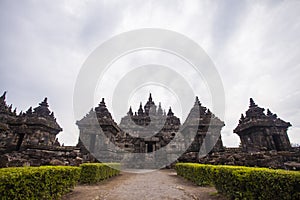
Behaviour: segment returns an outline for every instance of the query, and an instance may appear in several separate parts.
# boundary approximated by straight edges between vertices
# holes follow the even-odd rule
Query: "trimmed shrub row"
[[[102,180],[107,179],[120,173],[120,164],[116,163],[86,163],[81,165],[81,170],[80,183],[88,183],[88,184],[92,183],[96,183],[101,181]]]
[[[59,199],[63,194],[67,193],[70,189],[74,187],[78,181],[80,176],[80,167],[56,166],[43,166],[41,167],[26,167],[4,168],[0,169],[0,197],[2,200],[19,199]]]
[[[190,163],[177,163],[175,167],[177,174],[201,186],[210,185],[214,185],[218,192],[223,194],[231,199],[264,199],[281,200],[300,199],[300,172],[295,171],[277,170],[262,168],[235,166],[209,165]]]
[[[83,164],[79,167],[61,166],[52,166],[28,167],[0,168],[0,200],[21,199],[59,199],[64,194],[70,191],[70,189],[74,187],[79,180],[82,183],[95,183],[116,175],[120,173],[120,164],[112,163],[108,164],[98,163],[86,163],[88,164]]]

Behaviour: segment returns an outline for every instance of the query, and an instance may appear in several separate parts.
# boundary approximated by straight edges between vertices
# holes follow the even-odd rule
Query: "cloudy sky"
[[[226,99],[226,107],[224,120],[226,125],[222,130],[223,141],[226,146],[235,146],[239,145],[239,138],[232,132],[238,122],[240,115],[248,109],[249,100],[252,96],[258,105],[265,108],[269,108],[281,118],[292,123],[293,126],[289,129],[288,134],[292,143],[300,143],[300,36],[300,0],[282,1],[277,0],[269,1],[163,1],[113,1],[109,0],[97,1],[69,1],[65,0],[43,1],[33,1],[0,0],[0,92],[8,91],[7,98],[7,103],[12,104],[20,111],[25,111],[31,106],[36,106],[46,95],[49,99],[50,109],[54,111],[56,118],[64,130],[59,136],[60,141],[66,145],[75,145],[78,139],[78,132],[73,113],[73,92],[78,74],[87,57],[100,45],[113,36],[124,32],[142,28],[158,28],[171,30],[183,34],[199,44],[205,51],[215,65],[223,82]],[[157,85],[150,84],[135,90],[128,101],[136,111],[139,101],[145,102],[149,91],[155,94],[153,99],[157,102],[161,101],[165,108],[171,105],[176,106],[178,101],[169,102],[168,98],[172,94],[167,92],[159,92],[161,88]],[[209,99],[206,94],[198,94],[203,105],[210,107]],[[134,56],[122,61],[123,65],[128,65],[134,60]],[[174,108],[175,114],[183,118],[180,108]],[[96,92],[95,96],[100,99],[106,93]],[[152,57],[152,53],[144,54],[143,57]],[[116,121],[119,122],[121,116],[115,115]],[[115,72],[119,71],[116,62]],[[107,106],[112,109],[109,101]],[[114,79],[110,82],[119,82]]]

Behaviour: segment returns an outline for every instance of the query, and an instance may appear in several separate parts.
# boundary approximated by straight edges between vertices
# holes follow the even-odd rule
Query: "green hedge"
[[[2,200],[19,199],[25,200],[26,199],[58,199],[64,194],[68,192],[71,188],[75,186],[79,179],[80,175],[80,167],[54,166],[44,166],[42,167],[26,167],[4,168],[0,169],[0,196]]]
[[[177,172],[177,174],[189,180],[190,180],[200,186],[212,185],[209,168],[204,166],[205,165],[196,165],[193,163],[177,163],[175,166],[175,168]]]
[[[186,178],[201,186],[206,185],[214,185],[218,192],[224,194],[231,199],[268,199],[277,200],[300,199],[300,172],[295,171],[277,170],[261,168],[234,166],[208,165],[189,163],[178,163],[175,167],[177,174]]]
[[[81,183],[96,183],[101,181],[102,180],[107,179],[120,173],[120,164],[114,163],[86,163],[81,165],[80,164],[81,169],[81,173],[80,180]]]

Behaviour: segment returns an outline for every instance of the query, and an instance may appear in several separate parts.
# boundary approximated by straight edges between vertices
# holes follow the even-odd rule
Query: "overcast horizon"
[[[197,1],[92,1],[69,1],[65,0],[43,1],[26,0],[20,1],[0,0],[0,70],[0,94],[8,90],[6,102],[16,107],[18,112],[27,110],[30,106],[35,107],[47,96],[50,108],[63,130],[58,136],[60,142],[66,145],[76,145],[79,133],[73,114],[73,93],[78,74],[83,64],[91,53],[100,45],[112,37],[127,31],[144,28],[157,28],[171,30],[184,35],[196,42],[202,47],[213,62],[222,80],[226,99],[225,116],[222,120],[226,123],[221,132],[224,145],[230,147],[239,145],[239,137],[232,131],[237,125],[241,115],[248,109],[250,96],[262,108],[269,109],[280,118],[292,124],[288,131],[288,135],[292,144],[300,144],[300,86],[300,1]],[[137,110],[140,102],[146,103],[150,91],[155,103],[162,102],[162,106],[167,110],[170,105],[183,124],[187,112],[182,111],[177,98],[169,91],[163,89],[158,85],[147,85],[135,90],[126,101],[128,106],[123,109],[127,111],[131,104],[133,111]],[[120,72],[120,65],[125,72],[133,64],[145,64],[158,58],[168,61],[168,65],[175,67],[185,65],[173,60],[166,55],[158,55],[152,51],[130,55],[112,66],[112,71],[107,73],[108,81],[115,85],[118,81],[114,73]],[[192,80],[198,88],[197,93],[202,104],[208,108],[212,107],[210,94],[203,80]],[[108,108],[117,123],[127,113],[120,114],[113,112],[112,103],[106,93],[99,89],[95,95],[95,106],[100,102],[102,97],[106,98]],[[195,101],[190,101],[191,107]]]

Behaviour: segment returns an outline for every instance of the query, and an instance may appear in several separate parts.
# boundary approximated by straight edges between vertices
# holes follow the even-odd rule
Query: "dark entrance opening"
[[[278,151],[285,150],[282,148],[280,136],[278,135],[274,135],[272,136],[273,138],[273,142],[274,140],[276,150]]]
[[[149,152],[153,152],[154,151],[153,147],[154,143],[150,142],[145,144],[147,144],[147,150],[148,154]]]
[[[18,142],[17,143],[16,150],[19,151],[21,147],[25,134],[24,133],[20,133],[22,134],[19,134]]]
[[[94,153],[95,148],[95,144],[96,136],[95,134],[91,134],[90,136],[90,140],[89,151],[92,153]]]

